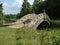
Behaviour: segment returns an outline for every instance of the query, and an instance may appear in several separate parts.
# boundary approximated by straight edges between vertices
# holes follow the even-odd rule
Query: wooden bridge
[[[40,29],[41,27],[47,27],[50,26],[50,19],[49,16],[45,12],[44,13],[41,13],[37,15],[37,14],[28,14],[28,15],[26,15],[20,19],[18,21],[14,23],[14,25],[8,27],[13,27],[14,25],[17,25],[17,27],[21,28],[19,26],[21,26],[21,25],[19,25],[19,24],[23,24],[23,26],[22,27],[33,27],[34,29]],[[18,24],[18,25],[17,25]],[[18,25],[19,25],[19,26]],[[16,27],[15,28],[16,28]]]

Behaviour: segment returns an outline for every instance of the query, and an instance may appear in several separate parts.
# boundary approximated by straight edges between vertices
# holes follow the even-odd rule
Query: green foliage
[[[16,31],[16,35],[17,45],[60,45],[60,33],[59,35],[60,29],[55,30],[57,29],[56,28],[54,29],[47,29],[50,31],[44,30],[40,30],[40,31],[30,28],[20,28],[22,29],[17,29]]]
[[[3,7],[1,3],[0,5],[0,26],[4,24],[5,24],[5,16],[3,14]]]
[[[43,1],[39,0],[35,0],[33,4],[33,12],[35,12],[37,14],[41,13],[41,11],[42,13],[45,8],[47,14],[49,15],[51,19],[60,19],[60,0],[49,0]]]
[[[4,15],[5,17],[5,23],[11,23],[16,21],[17,19],[16,15],[12,14],[7,14],[9,15]]]
[[[60,0],[46,0],[46,11],[49,16],[53,19],[60,19]]]
[[[41,13],[41,11],[42,13],[45,8],[45,2],[44,2],[40,0],[35,0],[33,4],[33,12],[35,12],[37,14]]]
[[[3,16],[2,9],[3,11],[2,5],[1,3],[0,6],[0,25],[4,24],[3,23]]]
[[[21,8],[20,14],[17,15],[17,18],[21,18],[23,16],[32,12],[32,8],[28,1],[26,0],[24,0],[24,1]]]

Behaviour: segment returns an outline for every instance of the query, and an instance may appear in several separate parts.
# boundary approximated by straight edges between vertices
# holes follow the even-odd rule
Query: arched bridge
[[[45,13],[39,13],[41,14],[36,15],[38,14],[30,14],[26,15],[20,19],[16,22],[15,23],[14,25],[11,25],[14,26],[16,23],[16,26],[18,24],[23,24],[22,28],[23,27],[33,27],[35,29],[40,29],[42,27],[50,26],[50,20],[49,16]],[[20,26],[21,26],[22,25],[20,25]],[[19,27],[19,28],[20,28],[21,27]],[[10,27],[11,27],[11,26],[10,26]],[[18,27],[18,26],[17,26],[17,27]]]

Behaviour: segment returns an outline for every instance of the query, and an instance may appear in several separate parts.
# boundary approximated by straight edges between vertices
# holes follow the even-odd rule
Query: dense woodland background
[[[21,9],[20,13],[16,14],[4,14],[3,11],[3,6],[2,5],[4,4],[0,4],[0,24],[2,24],[14,22],[18,19],[19,19],[27,14],[33,13],[38,14],[43,12],[44,9],[45,11],[49,16],[51,19],[57,20],[58,19],[59,21],[60,17],[60,0],[44,0],[46,1],[38,0],[34,0],[34,1],[33,5],[29,5],[31,4],[27,1],[29,0],[24,0],[22,5],[21,8]]]

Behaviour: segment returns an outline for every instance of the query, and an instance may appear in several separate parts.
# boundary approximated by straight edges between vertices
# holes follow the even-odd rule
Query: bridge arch
[[[36,29],[40,30],[39,29],[48,27],[49,25],[50,24],[46,21],[44,21],[40,23],[36,28]]]
[[[49,27],[50,26],[50,22],[47,20],[43,21],[40,22],[39,20],[38,22],[34,27],[34,28],[40,30],[38,29]]]

